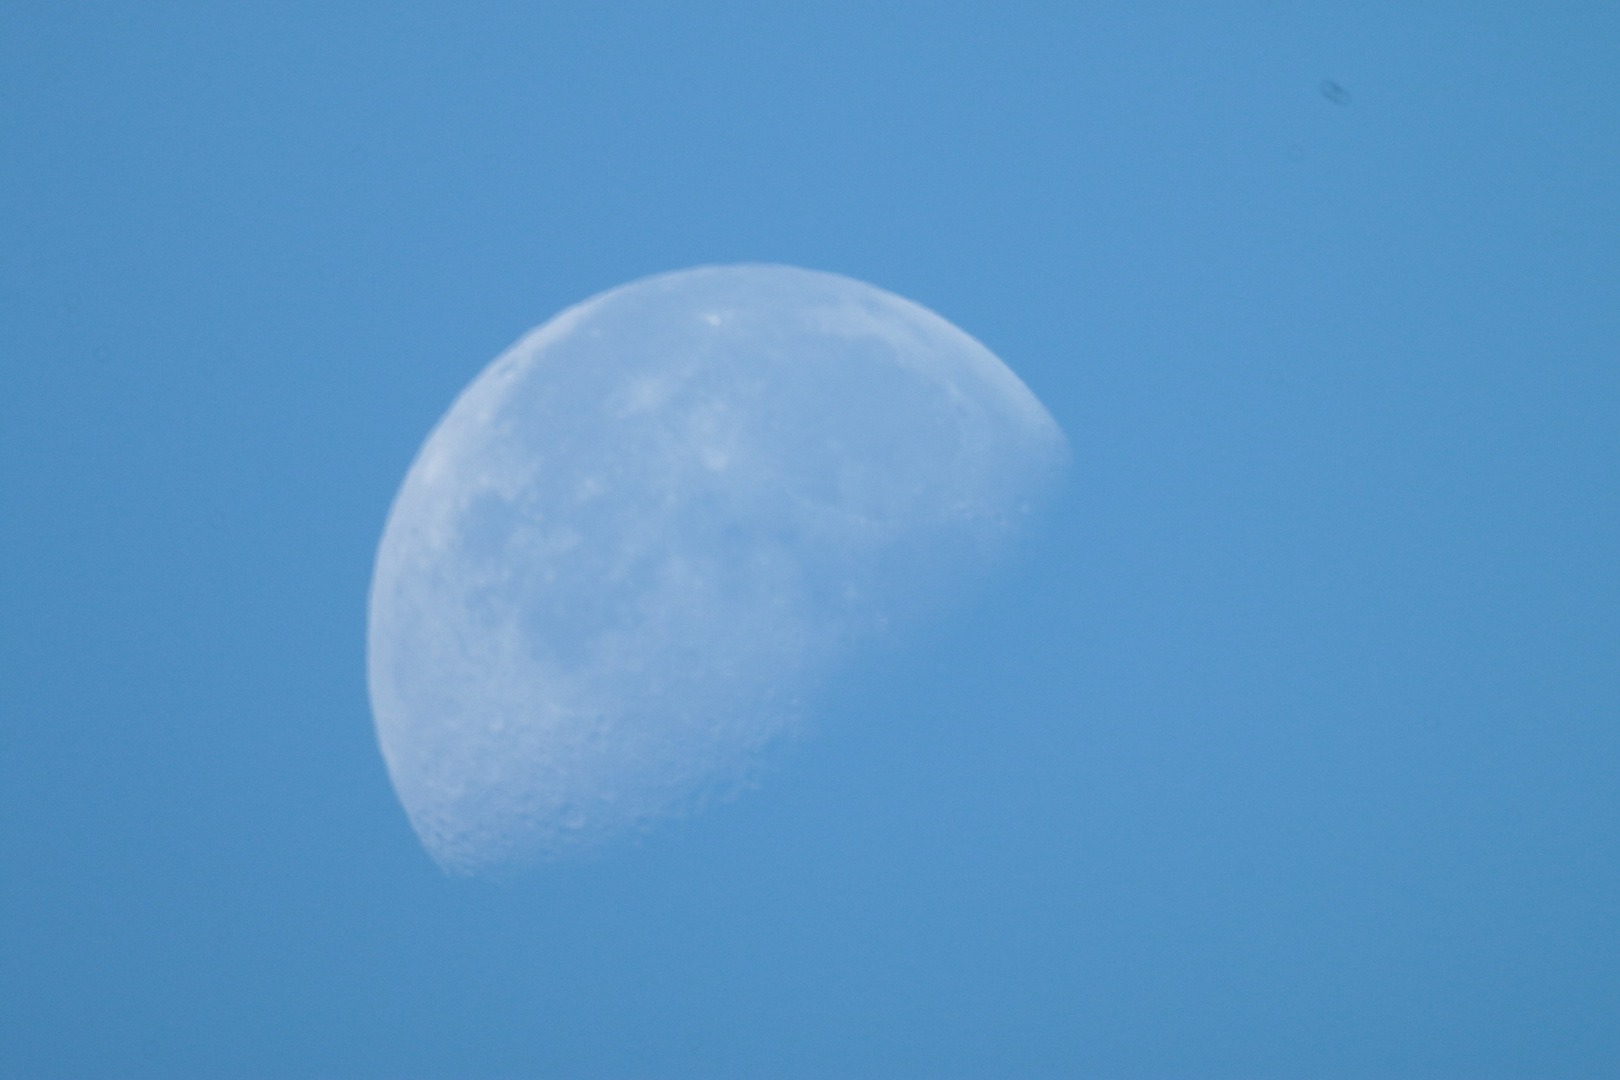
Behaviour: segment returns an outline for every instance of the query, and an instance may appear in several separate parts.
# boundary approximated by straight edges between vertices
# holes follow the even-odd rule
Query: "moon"
[[[459,396],[422,445],[393,502],[380,543],[369,598],[367,676],[378,741],[394,788],[424,847],[447,872],[475,875],[577,851],[636,833],[747,783],[770,747],[804,725],[814,691],[854,652],[927,617],[990,566],[1060,480],[1069,454],[1063,432],[1028,388],[986,347],[938,315],[893,293],[835,274],[774,265],[731,265],[676,271],[616,287],[559,314],[498,356]]]

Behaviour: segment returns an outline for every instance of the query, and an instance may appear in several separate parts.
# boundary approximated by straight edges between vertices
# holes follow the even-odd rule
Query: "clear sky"
[[[1611,4],[690,4],[12,3],[0,7],[0,1074],[8,1077],[649,1078],[1600,1077],[1620,1073],[1620,261],[1620,9]],[[1003,586],[908,650],[873,657],[827,688],[816,737],[788,753],[760,789],[625,847],[502,886],[445,878],[412,835],[376,752],[364,685],[365,593],[386,510],[416,448],[460,388],[517,336],[577,300],[650,272],[735,260],[781,262],[850,275],[924,303],[984,341],[1024,379],[1068,432],[1075,462],[1069,495]]]

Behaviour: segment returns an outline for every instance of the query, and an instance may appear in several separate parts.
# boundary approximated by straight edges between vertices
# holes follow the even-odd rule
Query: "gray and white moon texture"
[[[860,649],[928,616],[985,572],[1061,479],[1069,452],[1059,425],[1013,372],[979,342],[924,307],[847,277],[777,265],[730,265],[667,273],[616,288],[568,309],[518,341],[467,386],[425,441],[396,496],[379,546],[369,602],[368,681],[378,738],[394,788],[426,849],[448,872],[478,875],[623,838],[753,781],[767,752],[806,721],[812,694]]]

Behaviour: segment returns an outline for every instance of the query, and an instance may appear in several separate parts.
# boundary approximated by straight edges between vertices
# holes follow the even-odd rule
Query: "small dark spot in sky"
[[[1340,84],[1332,80],[1325,80],[1320,85],[1320,91],[1323,97],[1335,105],[1346,106],[1350,104],[1351,96],[1348,90]]]

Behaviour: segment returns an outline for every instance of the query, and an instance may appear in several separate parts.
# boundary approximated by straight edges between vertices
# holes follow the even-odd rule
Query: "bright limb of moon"
[[[776,265],[701,267],[640,280],[578,304],[521,339],[469,384],[425,441],[393,503],[377,556],[369,604],[368,679],[378,738],[395,789],[423,845],[446,870],[472,874],[597,843],[640,828],[745,780],[768,746],[800,722],[815,682],[862,640],[924,612],[988,563],[1057,480],[1068,457],[1064,435],[1031,391],[983,345],[928,309],[845,277]]]

